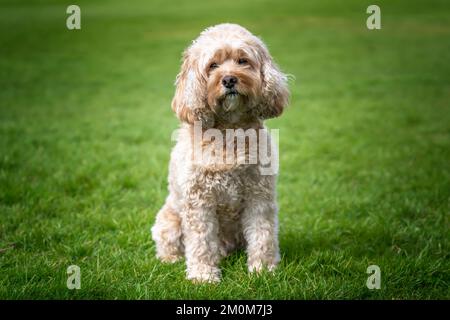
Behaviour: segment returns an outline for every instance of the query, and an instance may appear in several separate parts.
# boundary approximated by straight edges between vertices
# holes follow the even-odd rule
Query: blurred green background
[[[450,7],[448,1],[376,1],[381,8],[382,30],[369,31],[366,27],[368,1],[198,1],[75,1],[81,8],[81,31],[68,31],[66,25],[68,1],[0,1],[0,298],[5,299],[160,299],[167,298],[240,299],[450,299],[449,225],[450,199]],[[280,208],[280,238],[282,261],[276,275],[248,276],[244,252],[239,252],[222,262],[223,280],[219,285],[194,285],[184,279],[184,264],[164,265],[157,261],[149,230],[167,192],[167,170],[172,132],[179,124],[169,107],[182,51],[205,27],[224,22],[238,22],[263,39],[283,71],[293,75],[291,105],[281,118],[267,122],[270,127],[280,129],[280,174],[278,188]],[[66,289],[66,268],[73,263],[81,267],[81,290]],[[381,290],[368,290],[366,268],[373,263],[381,267]]]

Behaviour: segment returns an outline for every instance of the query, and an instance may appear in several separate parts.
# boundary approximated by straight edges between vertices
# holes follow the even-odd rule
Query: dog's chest
[[[243,201],[245,192],[245,186],[240,176],[235,174],[221,173],[223,174],[218,175],[213,186],[214,193],[219,206],[225,207],[231,210],[238,209],[241,205]]]
[[[214,176],[212,186],[212,190],[216,199],[216,202],[221,209],[228,211],[239,211],[244,205],[246,199],[251,192],[252,186],[255,186],[254,178],[256,167],[252,168],[254,166],[248,166],[236,170],[217,172]]]

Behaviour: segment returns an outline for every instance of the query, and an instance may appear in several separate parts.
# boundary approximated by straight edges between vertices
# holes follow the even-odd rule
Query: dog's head
[[[194,110],[206,108],[212,110],[215,114],[240,113],[252,114],[259,119],[265,119],[279,116],[288,103],[289,95],[287,84],[287,77],[277,67],[263,42],[258,38],[242,27],[234,24],[222,24],[204,30],[200,35],[184,53],[181,70],[176,79],[176,92],[172,102],[172,108],[180,119],[185,122],[191,123],[195,122]]]

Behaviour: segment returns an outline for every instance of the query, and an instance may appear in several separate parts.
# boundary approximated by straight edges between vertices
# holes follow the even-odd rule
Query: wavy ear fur
[[[258,117],[262,119],[267,119],[280,116],[284,109],[288,104],[290,95],[287,82],[287,76],[279,70],[278,66],[276,65],[265,46],[261,42],[262,52],[262,63],[261,71],[263,83],[262,92],[262,99],[260,107],[258,109]]]
[[[198,120],[202,120],[202,112],[206,110],[206,80],[202,74],[198,69],[197,63],[191,57],[189,53],[189,48],[183,54],[183,60],[180,72],[177,76],[175,81],[176,89],[172,102],[172,109],[180,120],[192,124]]]

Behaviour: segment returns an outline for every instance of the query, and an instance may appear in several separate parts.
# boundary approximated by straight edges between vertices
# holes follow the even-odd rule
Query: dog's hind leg
[[[172,263],[180,260],[183,256],[183,252],[184,250],[182,240],[181,218],[178,213],[174,211],[167,201],[164,206],[161,208],[156,217],[156,221],[151,230],[152,234],[152,238],[156,244],[156,256],[163,262],[168,262]]]

